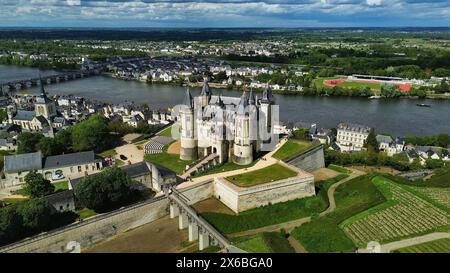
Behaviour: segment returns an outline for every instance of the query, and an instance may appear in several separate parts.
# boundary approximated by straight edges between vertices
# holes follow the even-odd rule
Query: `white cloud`
[[[372,6],[378,6],[382,4],[382,0],[367,0],[366,3],[367,1],[367,5]]]

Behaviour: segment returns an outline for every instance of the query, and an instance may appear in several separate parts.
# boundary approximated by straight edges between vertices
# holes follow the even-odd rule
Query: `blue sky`
[[[0,0],[0,27],[20,26],[39,27],[357,27],[380,26],[450,26],[450,0],[267,0],[263,1],[251,0],[141,0]]]

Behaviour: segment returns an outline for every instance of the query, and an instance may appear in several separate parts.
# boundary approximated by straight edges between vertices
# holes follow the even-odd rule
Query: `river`
[[[319,127],[331,128],[342,122],[358,123],[376,128],[378,133],[387,133],[398,136],[419,135],[429,135],[443,133],[450,133],[450,100],[433,100],[425,99],[417,100],[413,99],[371,100],[364,98],[338,97],[322,97],[275,95],[276,101],[280,108],[280,120],[285,121],[297,121],[317,123]],[[154,109],[166,109],[182,102],[185,92],[185,87],[157,84],[153,85],[134,81],[125,81],[103,76],[89,78],[45,86],[49,94],[71,94],[110,103],[118,103],[128,101],[132,101],[138,104],[146,103]],[[37,69],[0,65],[0,81],[3,81],[36,76],[38,73]],[[212,90],[216,94],[221,92],[225,96],[240,96],[241,92],[225,90]],[[34,94],[38,92],[38,88],[34,87],[20,92]],[[190,88],[194,96],[200,94],[200,88]],[[429,104],[433,107],[428,108],[415,106],[419,103]],[[41,74],[51,74],[53,71],[46,71]]]

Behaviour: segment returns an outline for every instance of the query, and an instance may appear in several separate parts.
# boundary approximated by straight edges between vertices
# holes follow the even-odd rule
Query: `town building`
[[[93,151],[85,151],[87,152],[82,152],[66,154],[51,156],[44,158],[41,152],[30,153],[7,156],[5,156],[4,163],[4,176],[1,180],[0,187],[7,187],[16,186],[24,183],[25,176],[31,171],[36,171],[44,175],[45,178],[51,181],[59,181],[63,179],[67,179],[80,177],[99,172],[103,169],[103,160],[96,157]]]
[[[381,135],[377,135],[376,137],[377,141],[379,144],[379,150],[386,153],[388,156],[392,156],[396,154],[398,154],[404,151],[405,144],[405,140],[402,138],[397,137],[394,141],[391,136]]]
[[[371,129],[370,127],[365,126],[357,124],[347,123],[340,123],[337,128],[337,134],[336,143],[339,147],[341,152],[347,152],[360,151],[364,148],[364,143],[368,136]]]

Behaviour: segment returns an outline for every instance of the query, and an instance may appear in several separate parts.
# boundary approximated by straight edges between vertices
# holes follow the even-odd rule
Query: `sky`
[[[0,27],[287,27],[291,28],[312,27],[405,27],[409,26],[422,27],[450,27],[450,0],[264,0],[152,0],[0,0]]]

